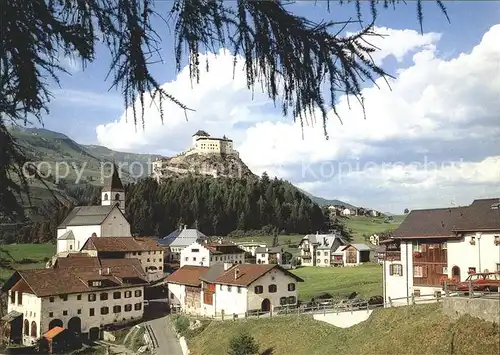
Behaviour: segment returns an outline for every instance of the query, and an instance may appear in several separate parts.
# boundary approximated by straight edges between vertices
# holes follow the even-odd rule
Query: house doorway
[[[263,300],[261,306],[261,311],[265,312],[269,312],[271,307],[270,300],[267,298]]]
[[[49,330],[57,326],[59,327],[63,327],[63,321],[59,319],[54,319],[50,321],[49,326]]]
[[[79,335],[81,332],[81,319],[78,317],[73,317],[69,320],[68,325],[68,329],[71,333],[75,335]]]
[[[452,278],[455,278],[459,283],[461,280],[460,268],[457,266],[454,266],[452,269]]]
[[[90,341],[94,341],[99,340],[100,331],[98,327],[94,327],[89,329],[89,339]]]

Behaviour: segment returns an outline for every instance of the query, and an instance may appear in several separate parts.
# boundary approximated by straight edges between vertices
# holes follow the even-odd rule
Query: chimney
[[[232,267],[233,265],[233,263],[223,263],[224,271],[225,271]]]
[[[110,267],[107,267],[107,271],[106,269],[107,273],[107,275],[110,275],[111,271],[110,273]]]
[[[317,230],[316,235],[319,235],[319,231],[318,232]]]
[[[187,229],[187,225],[184,225],[184,229]]]
[[[98,271],[100,276],[101,274],[102,276],[102,270],[100,267]]]
[[[234,279],[237,280],[239,276],[240,272],[238,268],[235,268],[234,271]]]

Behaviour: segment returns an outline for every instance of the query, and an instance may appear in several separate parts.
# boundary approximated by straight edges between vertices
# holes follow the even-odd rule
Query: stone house
[[[185,266],[168,277],[170,303],[178,305],[185,312],[207,316],[220,317],[224,315],[234,315],[243,316],[248,312],[256,311],[263,312],[270,312],[281,307],[289,306],[293,307],[297,305],[298,297],[297,283],[304,280],[276,264],[216,264],[209,268],[198,266]],[[200,297],[196,296],[199,292]]]
[[[144,287],[147,283],[145,272],[137,259],[126,259],[120,261],[119,265],[102,259],[90,267],[87,260],[85,265],[73,264],[73,267],[24,270],[16,271],[5,283],[2,287],[2,292],[8,292],[7,313],[20,322],[10,322],[9,330],[11,339],[20,338],[21,343],[28,346],[33,345],[44,333],[57,326],[68,329],[72,334],[84,339],[96,340],[101,338],[103,329],[108,325],[143,318],[143,307]]]

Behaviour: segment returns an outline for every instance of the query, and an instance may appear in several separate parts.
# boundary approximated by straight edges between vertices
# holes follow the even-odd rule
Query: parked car
[[[465,281],[458,283],[457,288],[458,291],[469,291],[469,282],[473,283],[472,284],[472,289],[475,291],[486,291],[484,292],[496,291],[498,292],[500,285],[500,272],[494,272],[490,273],[477,273],[469,275]]]

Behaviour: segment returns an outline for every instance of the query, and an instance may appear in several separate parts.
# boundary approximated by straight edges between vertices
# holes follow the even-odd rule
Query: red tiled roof
[[[288,271],[276,264],[236,264],[227,270],[215,279],[214,283],[227,284],[232,285],[247,286],[258,279],[263,276],[271,270],[276,269],[293,278],[300,282],[303,282],[303,279]],[[237,278],[235,278],[236,269],[237,271],[238,269]]]
[[[61,333],[65,330],[65,328],[57,326],[54,327],[44,334],[44,336],[45,338],[49,340],[53,339],[55,337]]]
[[[208,271],[208,267],[201,266],[185,265],[167,277],[166,281],[169,283],[172,283],[197,287],[201,286],[201,282],[200,278]]]
[[[82,249],[85,250],[96,250],[99,252],[122,252],[157,251],[163,251],[164,249],[159,245],[157,241],[151,238],[137,237],[92,237],[87,240]]]
[[[15,288],[18,283],[24,281],[36,296],[41,297],[66,294],[99,291],[105,289],[116,289],[132,286],[126,281],[133,279],[138,281],[133,285],[143,285],[147,284],[145,273],[138,259],[125,259],[119,262],[104,260],[101,263],[101,267],[94,267],[95,262],[89,260],[88,266],[78,266],[62,268],[61,267],[41,269],[21,270],[16,271],[5,283],[2,287],[3,291]],[[98,280],[105,280],[107,284],[103,287],[91,286],[90,281],[95,281]],[[68,260],[75,259],[80,263],[82,258],[68,258]],[[115,266],[109,266],[109,271],[107,266],[115,264]]]

